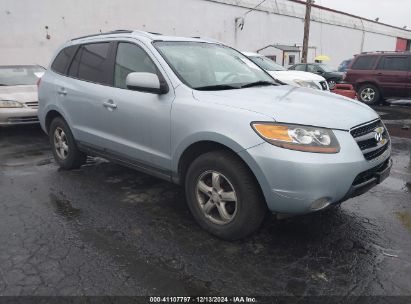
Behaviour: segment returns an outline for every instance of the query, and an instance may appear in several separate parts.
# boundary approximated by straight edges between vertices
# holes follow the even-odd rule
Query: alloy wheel
[[[367,103],[372,102],[374,100],[376,93],[374,89],[370,88],[364,88],[366,89],[362,90],[360,94],[361,100]]]
[[[63,160],[67,158],[69,151],[69,149],[67,137],[64,131],[59,127],[58,126],[55,130],[54,135],[54,144],[55,150],[59,158]]]
[[[234,219],[237,212],[237,197],[236,192],[230,181],[222,174],[216,171],[207,171],[200,175],[197,182],[196,191],[196,195],[198,203],[202,212],[205,217],[215,224],[222,225],[230,223]]]

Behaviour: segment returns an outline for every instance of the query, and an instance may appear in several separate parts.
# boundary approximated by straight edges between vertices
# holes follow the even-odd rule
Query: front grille
[[[31,108],[36,109],[38,108],[38,101],[29,101],[31,102],[26,102],[25,105]]]
[[[390,145],[390,139],[387,131],[381,120],[376,120],[354,128],[350,132],[352,136],[353,136],[364,155],[365,159],[370,161],[378,157],[384,153],[388,149]],[[380,128],[382,129],[381,136],[382,137],[378,138],[377,134]]]
[[[377,128],[377,127],[382,126],[382,122],[379,120],[372,122],[365,125],[353,128],[350,132],[353,137],[356,138],[364,135],[371,132]]]
[[[327,90],[328,88],[327,89],[327,85],[326,81],[321,81],[320,84],[322,88],[322,90]]]
[[[8,122],[11,123],[23,123],[38,122],[38,117],[36,116],[28,116],[26,117],[12,117],[8,118]]]

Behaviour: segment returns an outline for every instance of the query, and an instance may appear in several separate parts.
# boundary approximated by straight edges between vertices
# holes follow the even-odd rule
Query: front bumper
[[[37,109],[25,107],[26,108],[0,108],[0,126],[22,125],[29,124],[35,124],[39,123],[37,115]]]
[[[390,147],[381,155],[370,161],[366,160],[358,145],[348,131],[334,131],[342,150],[336,154],[308,153],[284,149],[265,143],[240,152],[239,154],[248,164],[255,175],[262,189],[269,209],[274,213],[303,214],[322,209],[321,204],[319,208],[314,208],[316,202],[329,202],[324,207],[330,204],[339,203],[349,198],[363,193],[383,180],[388,175],[390,170],[382,172],[377,168],[388,161],[391,169],[391,164],[389,160],[391,151]],[[367,178],[359,182],[359,176]],[[366,172],[373,173],[366,176]],[[379,179],[378,174],[382,175]]]
[[[379,184],[385,180],[389,176],[392,166],[392,162],[391,157],[385,161],[377,166],[359,174],[355,179],[352,186],[344,198],[339,202],[342,202],[346,200],[363,194],[375,186]]]

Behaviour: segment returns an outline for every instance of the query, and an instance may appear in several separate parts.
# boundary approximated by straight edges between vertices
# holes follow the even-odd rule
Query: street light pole
[[[302,59],[302,63],[307,63],[308,51],[309,34],[310,28],[310,23],[311,7],[314,1],[315,0],[307,0],[306,6],[306,10],[304,26],[304,35],[303,42]]]

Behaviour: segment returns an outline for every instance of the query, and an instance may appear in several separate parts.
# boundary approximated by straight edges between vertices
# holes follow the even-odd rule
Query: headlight
[[[263,122],[255,122],[251,124],[256,133],[269,143],[283,148],[307,152],[322,153],[338,153],[340,150],[340,146],[337,139],[332,131],[333,130],[308,126],[275,123]]]
[[[25,106],[21,103],[16,101],[10,100],[0,100],[0,108],[21,108]]]
[[[296,80],[293,80],[297,85],[301,87],[305,87],[315,89],[321,89],[315,82],[311,81],[307,81],[295,79]]]

